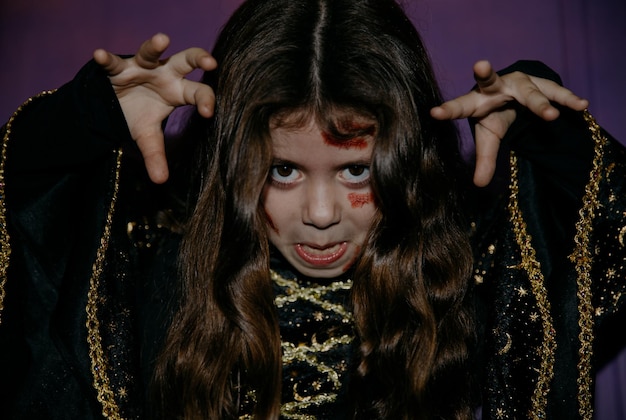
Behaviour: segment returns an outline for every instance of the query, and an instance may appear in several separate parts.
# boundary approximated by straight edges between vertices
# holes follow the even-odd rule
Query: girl
[[[470,362],[476,334],[468,291],[472,256],[461,191],[467,188],[453,125],[443,119],[490,114],[479,125],[502,138],[513,117],[510,110],[489,114],[511,99],[506,90],[513,84],[513,97],[548,119],[558,116],[535,84],[553,100],[580,110],[586,105],[570,93],[544,81],[513,74],[500,80],[487,68],[477,67],[482,93],[436,108],[442,102],[421,39],[400,8],[392,1],[318,1],[254,0],[244,3],[223,29],[213,54],[219,65],[202,50],[191,49],[160,62],[167,40],[157,35],[127,61],[98,50],[95,64],[87,65],[72,83],[25,106],[5,128],[7,218],[11,255],[1,329],[12,342],[3,349],[2,360],[11,360],[7,377],[17,384],[6,396],[8,414],[52,417],[50,405],[61,405],[63,418],[121,417],[222,418],[254,416],[258,418],[470,418],[472,412]],[[178,147],[168,155],[176,169],[163,187],[151,185],[140,175],[128,140],[135,138],[152,181],[162,182],[169,177],[160,137],[161,122],[175,107],[186,103],[197,105]],[[207,71],[201,85],[180,78],[197,66]],[[487,413],[505,410],[487,396]],[[528,411],[525,389],[518,407]],[[187,165],[192,157],[198,157],[198,170]],[[548,403],[532,400],[541,410]]]

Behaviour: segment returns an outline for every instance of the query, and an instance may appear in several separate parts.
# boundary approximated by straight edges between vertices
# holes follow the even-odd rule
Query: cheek
[[[264,196],[263,207],[263,211],[269,232],[275,236],[284,235],[289,235],[289,232],[293,230],[295,224],[299,222],[299,200],[297,196],[270,188]]]
[[[266,222],[270,229],[279,235],[278,225],[275,223],[279,220],[276,219],[279,207],[277,206],[279,199],[269,186],[266,186],[264,189],[262,198],[263,206],[263,212],[265,216]]]
[[[270,214],[267,209],[268,208],[264,208],[264,212],[266,219],[266,221],[268,225],[275,233],[279,235],[280,233],[273,220]]]
[[[361,252],[361,246],[356,246],[355,253],[350,261],[342,268],[343,272],[346,272],[354,265],[358,258]]]
[[[352,208],[361,208],[366,205],[373,203],[374,200],[373,193],[369,192],[367,193],[349,193],[347,196]]]

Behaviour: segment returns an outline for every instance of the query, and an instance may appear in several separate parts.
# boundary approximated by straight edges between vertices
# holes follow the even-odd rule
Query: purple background
[[[626,141],[626,83],[622,75],[626,66],[626,0],[527,0],[514,2],[509,0],[403,0],[406,9],[421,33],[429,50],[445,97],[450,98],[465,92],[473,85],[471,66],[477,59],[489,59],[496,68],[502,68],[519,59],[536,59],[544,62],[560,73],[566,86],[591,102],[590,111],[604,127],[622,141]],[[77,70],[88,60],[96,47],[102,47],[117,53],[133,53],[142,42],[156,32],[166,32],[172,39],[170,53],[193,45],[210,49],[217,31],[241,0],[0,0],[0,121],[6,121],[14,110],[27,98],[44,90],[55,88],[73,77]],[[623,354],[620,360],[601,375],[597,395],[597,414],[602,420],[626,418],[626,358]]]
[[[626,40],[626,0],[526,0],[519,2],[496,0],[403,0],[408,12],[422,34],[431,54],[445,97],[449,98],[465,92],[473,84],[471,66],[477,59],[488,58],[496,68],[503,68],[518,59],[539,59],[560,73],[566,86],[591,101],[590,110],[604,127],[622,141],[626,141],[626,102],[620,99],[626,97],[626,83],[620,75],[626,64],[626,53],[623,45]],[[0,55],[3,60],[0,70],[0,120],[5,121],[24,100],[40,91],[57,87],[72,77],[97,46],[119,53],[133,53],[140,43],[158,31],[168,33],[173,40],[169,52],[192,46],[199,46],[210,49],[218,30],[241,0],[91,0],[0,0]]]

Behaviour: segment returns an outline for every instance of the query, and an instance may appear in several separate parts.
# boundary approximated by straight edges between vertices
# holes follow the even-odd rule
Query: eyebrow
[[[353,159],[348,159],[340,164],[334,166],[334,169],[337,170],[352,166],[365,166],[370,167],[372,161],[370,157],[357,157]],[[304,166],[289,159],[286,159],[275,156],[273,156],[271,166],[275,166],[282,165],[291,166],[295,168],[299,169]]]
[[[359,135],[350,137],[345,137],[342,135],[337,136],[336,134],[324,131],[323,130],[322,135],[325,144],[343,149],[364,149],[368,147],[367,139],[363,136]]]

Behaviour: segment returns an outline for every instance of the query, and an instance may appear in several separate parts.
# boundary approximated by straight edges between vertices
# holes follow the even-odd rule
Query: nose
[[[304,224],[311,225],[319,229],[325,229],[338,223],[341,219],[341,210],[337,196],[337,192],[330,182],[322,182],[312,183],[306,190],[306,195],[303,210],[302,220]]]

